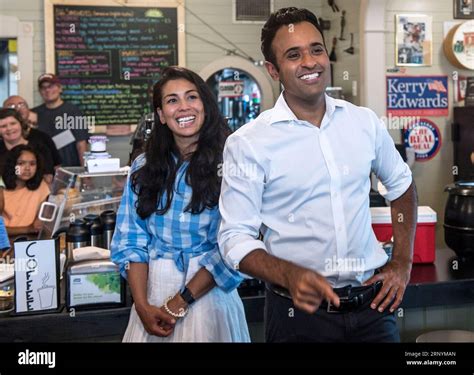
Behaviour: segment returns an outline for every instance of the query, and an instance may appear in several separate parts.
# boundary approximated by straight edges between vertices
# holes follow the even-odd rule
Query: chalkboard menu
[[[63,99],[79,106],[86,116],[94,116],[95,125],[135,125],[142,115],[151,111],[151,95],[153,83],[160,78],[162,70],[167,66],[179,64],[178,41],[183,40],[178,37],[178,9],[174,7],[100,6],[86,6],[54,4],[52,10],[54,37],[54,68],[63,86]]]

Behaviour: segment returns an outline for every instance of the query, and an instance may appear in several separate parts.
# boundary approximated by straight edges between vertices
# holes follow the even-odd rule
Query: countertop
[[[13,316],[3,313],[0,317],[0,342],[20,342],[107,341],[121,336],[125,330],[128,321],[130,309],[130,299],[128,295],[126,307],[84,311],[76,311],[72,314],[67,312],[65,308],[60,312],[40,315]],[[436,250],[436,260],[434,264],[417,264],[413,266],[410,283],[407,288],[401,308],[415,308],[444,305],[456,305],[474,303],[474,262],[464,263],[457,258],[452,250],[444,248]],[[263,322],[263,308],[265,299],[264,295],[242,297],[248,322]]]

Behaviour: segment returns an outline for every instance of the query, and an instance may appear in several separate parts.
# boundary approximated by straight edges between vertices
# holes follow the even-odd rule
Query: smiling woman
[[[31,129],[21,116],[20,112],[15,111],[14,109],[7,108],[5,109],[0,109],[0,175],[3,171],[3,167],[8,150],[10,150],[18,145],[28,145],[35,149],[42,157],[44,165],[44,177],[46,182],[50,183],[55,172],[55,167],[61,163],[61,159],[51,138],[46,134],[36,129]]]
[[[183,78],[168,81],[162,88],[162,107],[157,110],[161,122],[169,128],[173,135],[181,154],[185,157],[196,149],[199,133],[204,123],[204,105],[195,85]]]
[[[221,257],[217,243],[217,232],[220,222],[218,204],[221,182],[222,152],[229,130],[212,93],[204,81],[194,72],[178,67],[170,67],[163,70],[162,78],[154,87],[153,104],[158,116],[145,152],[134,161],[117,216],[117,223],[111,247],[112,260],[119,265],[123,276],[128,279],[135,303],[123,341],[154,341],[245,342],[250,340],[242,303],[236,289],[242,279],[238,272],[227,267]]]

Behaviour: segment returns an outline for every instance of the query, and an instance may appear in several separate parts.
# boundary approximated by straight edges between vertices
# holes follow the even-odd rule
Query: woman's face
[[[17,178],[25,182],[31,179],[36,174],[37,168],[37,162],[36,158],[34,154],[28,151],[23,151],[17,161],[16,168],[15,172],[17,176]]]
[[[22,128],[20,123],[14,116],[10,116],[0,120],[0,135],[4,140],[5,142],[12,143],[16,142],[22,138]]]
[[[196,86],[192,83],[184,79],[169,80],[162,88],[162,108],[157,110],[161,122],[167,125],[175,137],[195,140],[199,137],[199,133],[204,123],[205,117],[204,105],[198,92]]]

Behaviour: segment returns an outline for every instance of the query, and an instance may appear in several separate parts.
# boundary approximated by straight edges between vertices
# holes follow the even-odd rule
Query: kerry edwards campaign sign
[[[447,76],[386,76],[387,96],[387,114],[394,116],[448,116],[448,80]]]

